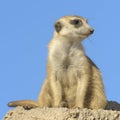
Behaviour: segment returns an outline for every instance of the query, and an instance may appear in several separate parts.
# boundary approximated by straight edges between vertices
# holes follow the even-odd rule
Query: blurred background
[[[54,27],[54,22],[61,17],[67,15],[79,15],[87,18],[89,23],[95,30],[94,34],[87,39],[83,43],[87,55],[93,60],[100,69],[103,77],[106,94],[108,100],[112,100],[120,102],[120,97],[119,93],[120,89],[120,31],[120,1],[118,0],[115,1],[111,0],[102,0],[98,1],[94,0],[90,1],[86,0],[79,0],[75,1],[63,0],[58,1],[54,0],[50,1],[46,0],[42,1],[38,0],[22,0],[18,1],[14,0],[1,0],[0,3],[0,119],[4,116],[7,111],[11,109],[7,107],[7,103],[12,100],[29,99],[37,100],[41,87],[46,76],[46,67],[47,57],[48,51],[47,46],[53,35]]]

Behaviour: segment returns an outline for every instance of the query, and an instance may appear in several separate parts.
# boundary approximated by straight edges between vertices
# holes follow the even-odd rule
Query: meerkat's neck
[[[49,51],[61,51],[68,52],[72,49],[77,49],[81,51],[82,52],[83,51],[84,52],[83,46],[82,45],[79,39],[78,40],[76,39],[70,38],[59,36],[54,38],[53,39],[50,43],[49,46]]]
[[[72,66],[74,65],[75,67],[78,63],[76,62],[80,61],[80,58],[83,58],[85,55],[85,53],[81,43],[79,42],[81,41],[76,41],[64,38],[60,39],[62,38],[55,38],[50,42],[49,46],[49,50],[48,59],[49,66],[52,66],[52,69],[55,69],[52,71],[56,71],[63,70],[65,67],[65,69],[69,67],[68,66],[72,65]]]

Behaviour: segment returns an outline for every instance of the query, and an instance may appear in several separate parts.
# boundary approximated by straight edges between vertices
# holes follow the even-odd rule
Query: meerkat
[[[81,108],[100,109],[104,109],[106,105],[107,102],[104,90],[104,86],[102,81],[102,77],[100,72],[98,68],[92,61],[88,56],[86,56],[84,49],[81,43],[82,41],[94,32],[94,29],[90,26],[85,18],[78,16],[65,16],[56,21],[55,25],[55,30],[53,38],[50,42],[48,46],[49,51],[48,55],[47,72],[47,76],[42,87],[40,94],[38,98],[38,101],[27,100],[13,101],[8,103],[8,106],[22,106],[26,108],[43,107],[56,107]]]

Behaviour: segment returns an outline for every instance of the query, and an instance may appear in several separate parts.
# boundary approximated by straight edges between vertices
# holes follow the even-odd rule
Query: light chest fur
[[[73,94],[77,92],[78,83],[78,78],[81,78],[82,74],[88,74],[86,68],[87,70],[89,66],[90,65],[86,66],[87,64],[86,63],[87,59],[86,59],[82,45],[78,42],[71,41],[66,39],[64,40],[65,39],[60,40],[58,39],[54,41],[53,40],[51,47],[50,45],[49,54],[49,61],[52,73],[50,74],[54,74],[55,78],[56,76],[56,81],[58,81],[59,82],[62,89],[62,101],[68,103],[67,106],[72,107],[75,105],[76,94]],[[81,81],[81,84],[84,86],[83,81]],[[48,80],[50,78],[49,76]]]

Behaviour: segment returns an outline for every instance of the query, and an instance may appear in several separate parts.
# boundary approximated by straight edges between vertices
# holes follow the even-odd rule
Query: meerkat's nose
[[[94,33],[94,29],[92,27],[90,30],[91,35],[92,34]]]

